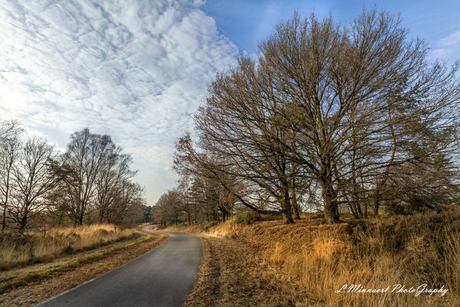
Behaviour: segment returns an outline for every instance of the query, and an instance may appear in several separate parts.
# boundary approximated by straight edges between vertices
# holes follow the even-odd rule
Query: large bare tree
[[[62,183],[62,204],[70,217],[75,224],[82,225],[85,217],[89,212],[95,201],[97,184],[98,179],[112,157],[112,155],[116,149],[116,146],[108,135],[100,135],[91,133],[87,127],[81,131],[71,134],[71,141],[66,152],[63,156],[62,169],[67,171],[67,175]]]
[[[379,12],[375,9],[365,10],[349,25],[336,23],[330,16],[320,20],[314,14],[302,19],[296,12],[290,20],[278,24],[273,35],[260,44],[260,52],[255,59],[241,55],[236,66],[217,76],[210,87],[206,106],[200,109],[196,117],[196,128],[200,147],[223,158],[227,165],[220,169],[251,182],[268,192],[280,205],[279,211],[289,215],[291,196],[289,183],[300,177],[306,182],[319,184],[326,221],[330,223],[340,222],[338,208],[341,203],[348,203],[358,217],[363,216],[359,202],[384,186],[394,167],[417,161],[427,163],[439,154],[449,159],[458,146],[458,104],[460,100],[460,85],[455,76],[458,64],[449,69],[444,63],[438,61],[431,63],[427,61],[428,46],[420,39],[408,39],[408,30],[400,26],[401,20],[385,11]],[[428,146],[427,135],[442,135],[435,146]],[[403,147],[426,146],[423,157],[412,150],[407,150]],[[378,215],[378,203],[374,212]]]

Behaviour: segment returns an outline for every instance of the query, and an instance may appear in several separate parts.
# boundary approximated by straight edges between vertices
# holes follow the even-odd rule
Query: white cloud
[[[132,155],[141,171],[171,178],[172,151],[175,139],[192,128],[191,114],[205,101],[206,87],[212,80],[216,71],[224,69],[233,61],[237,51],[235,46],[227,39],[219,35],[213,20],[198,9],[202,1],[85,1],[40,1],[19,0],[15,1],[3,1],[0,5],[0,71],[4,78],[0,78],[0,119],[15,117],[21,119],[23,124],[44,134],[59,146],[64,147],[70,134],[87,126],[93,132],[110,134],[116,142]],[[164,191],[156,191],[148,196],[153,201]]]
[[[448,36],[440,40],[437,44],[437,48],[434,49],[433,52],[434,57],[445,59],[459,59],[460,51],[460,30],[448,34]]]

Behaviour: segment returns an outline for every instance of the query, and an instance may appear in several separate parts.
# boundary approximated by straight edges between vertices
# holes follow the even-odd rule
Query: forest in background
[[[2,121],[0,125],[0,216],[2,233],[8,230],[16,230],[22,233],[28,229],[45,229],[55,226],[67,226],[100,223],[110,223],[122,226],[129,226],[149,219],[151,215],[151,208],[146,206],[143,187],[132,180],[138,172],[131,169],[132,159],[130,155],[122,152],[122,148],[114,143],[110,136],[91,133],[88,127],[69,136],[71,140],[65,152],[59,152],[45,140],[35,137],[26,139],[23,127],[16,121]]]

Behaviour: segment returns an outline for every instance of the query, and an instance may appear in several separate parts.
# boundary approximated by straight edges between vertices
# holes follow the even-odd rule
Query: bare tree
[[[240,167],[235,169],[233,163],[221,158],[216,158],[215,152],[198,152],[195,148],[189,134],[186,134],[184,137],[180,138],[176,144],[176,150],[174,154],[174,159],[173,168],[180,174],[187,172],[193,173],[200,181],[206,178],[215,181],[229,193],[236,197],[240,203],[252,210],[256,211],[263,214],[284,215],[288,223],[292,221],[292,216],[289,217],[291,207],[286,208],[288,211],[281,208],[279,203],[275,201],[271,202],[267,208],[258,195],[261,195],[260,190],[267,191],[254,180],[245,180],[244,172],[244,168]],[[264,178],[255,177],[261,183]],[[242,171],[243,175],[240,176],[237,170]],[[273,187],[276,194],[276,181]],[[229,181],[228,176],[234,177]],[[270,197],[274,197],[269,191]]]
[[[8,138],[9,136],[17,134],[20,131],[22,131],[22,127],[21,129],[19,123],[17,120],[5,120],[7,121],[2,121],[0,124],[0,140],[1,142],[4,138]]]
[[[12,173],[14,164],[17,162],[19,151],[22,144],[20,137],[22,129],[18,127],[18,122],[14,121],[5,121],[7,122],[2,122],[0,130],[0,177],[1,180],[0,185],[0,204],[2,208],[2,234],[6,228],[8,207],[12,188]]]
[[[117,148],[113,148],[113,152],[109,153],[107,159],[103,162],[104,166],[101,170],[96,181],[96,197],[95,206],[99,213],[99,222],[102,223],[106,221],[109,210],[114,209],[117,204],[117,200],[120,204],[120,194],[125,193],[131,197],[130,193],[126,192],[135,192],[132,188],[126,190],[129,180],[137,174],[137,171],[133,171],[129,168],[132,161],[131,156],[124,154],[120,154],[121,150],[118,146]],[[126,196],[121,198],[126,200]]]
[[[460,85],[455,76],[458,64],[449,69],[443,63],[437,62],[430,64],[426,59],[428,48],[421,39],[407,40],[408,31],[400,26],[400,19],[384,11],[378,13],[374,7],[357,17],[351,25],[335,24],[330,16],[320,20],[313,14],[304,20],[296,13],[293,18],[278,25],[273,35],[261,44],[257,61],[240,55],[236,67],[217,77],[215,82],[211,85],[206,107],[201,109],[196,117],[197,132],[202,148],[216,153],[228,162],[230,171],[251,181],[270,192],[286,212],[290,198],[287,194],[291,178],[298,176],[294,169],[303,168],[305,182],[313,180],[320,184],[324,212],[327,223],[340,222],[338,208],[340,203],[351,203],[359,216],[363,216],[357,203],[368,194],[374,179],[391,167],[421,158],[412,151],[401,150],[401,143],[416,145],[419,140],[415,139],[428,131],[435,135],[450,131],[452,136],[440,139],[438,145],[426,151],[427,156],[434,157],[439,154],[451,157],[458,144],[458,103],[460,99]]]
[[[20,150],[18,162],[13,165],[12,173],[15,186],[12,196],[13,200],[11,204],[8,208],[8,212],[20,231],[23,232],[26,228],[30,220],[39,215],[47,208],[46,196],[57,186],[57,178],[50,168],[51,161],[57,157],[53,147],[43,140],[34,138],[28,140]]]
[[[171,225],[175,223],[176,227],[179,219],[179,216],[182,211],[182,204],[181,202],[182,198],[177,190],[168,190],[167,192],[161,195],[155,206],[154,217],[156,222],[165,225]]]
[[[144,192],[144,188],[138,184],[125,179],[122,179],[114,190],[115,194],[114,201],[110,207],[108,213],[107,220],[110,222],[120,224],[127,223],[131,221],[139,219],[139,218],[142,213],[142,206],[145,205]]]
[[[56,167],[61,178],[60,189],[50,196],[50,201],[55,208],[54,212],[60,223],[64,216],[70,218],[75,224],[82,225],[85,218],[102,223],[108,222],[120,224],[124,224],[139,220],[143,210],[142,206],[145,204],[144,193],[144,188],[131,180],[138,172],[130,169],[133,160],[129,154],[123,154],[121,148],[112,142],[110,136],[93,134],[87,128],[71,135],[71,141],[65,154],[60,157],[60,165]]]
[[[196,209],[197,209],[192,196],[192,191],[193,177],[190,173],[186,173],[181,176],[179,180],[177,189],[182,199],[181,203],[183,204],[183,209],[187,215],[187,221],[190,227],[191,223],[192,225],[192,220],[196,221],[197,214]],[[192,219],[194,215],[195,219]]]
[[[100,135],[91,133],[87,127],[81,131],[71,135],[71,141],[66,152],[63,157],[63,168],[68,169],[68,174],[62,185],[62,190],[66,192],[62,195],[64,198],[63,202],[69,216],[76,224],[81,225],[90,208],[94,203],[96,193],[97,181],[106,165],[107,160],[111,158],[111,154],[116,150],[116,146],[108,135]]]

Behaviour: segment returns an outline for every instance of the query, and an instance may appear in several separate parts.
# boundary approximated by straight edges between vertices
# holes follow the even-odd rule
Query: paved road
[[[195,282],[194,276],[197,274],[202,255],[202,247],[199,239],[189,235],[178,233],[162,232],[170,235],[169,239],[161,245],[144,255],[122,266],[55,297],[36,305],[42,307],[65,307],[69,306],[88,307],[144,306],[165,307],[179,307],[183,305],[186,295],[190,293]],[[143,230],[149,231],[146,226]]]

